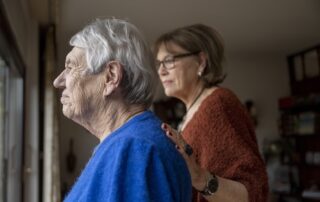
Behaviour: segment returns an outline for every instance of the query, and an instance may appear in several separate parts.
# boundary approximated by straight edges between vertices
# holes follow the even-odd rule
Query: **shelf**
[[[273,194],[278,195],[284,197],[290,197],[297,198],[301,199],[302,198],[302,194],[300,193],[294,193],[280,192],[273,192]]]
[[[304,135],[303,133],[303,135],[297,134],[294,134],[290,135],[281,135],[282,138],[320,138],[320,134],[308,134]]]
[[[290,163],[283,163],[283,165],[284,165],[292,167],[297,167],[309,169],[319,169],[320,171],[320,165],[316,164],[307,164],[303,162],[301,163],[294,162]]]
[[[302,193],[295,193],[279,192],[273,192],[273,194],[277,195],[283,198],[284,196],[284,198],[288,197],[293,198],[300,199],[304,201],[320,201],[320,196],[319,192],[305,192],[304,194]]]
[[[302,198],[306,199],[315,200],[320,200],[320,191],[304,191],[302,194]]]
[[[305,112],[319,112],[320,114],[320,103],[318,104],[303,106],[295,106],[288,108],[279,108],[279,111],[287,113],[294,114]]]
[[[319,162],[318,157],[314,158],[314,153],[320,152],[320,73],[311,77],[306,74],[315,66],[310,66],[310,54],[314,55],[320,69],[320,43],[319,45],[292,55],[288,56],[289,78],[290,78],[291,96],[283,97],[278,100],[278,109],[280,113],[279,127],[281,139],[286,143],[282,144],[289,147],[282,155],[282,164],[289,167],[288,175],[291,191],[296,193],[274,193],[279,195],[279,201],[298,201],[309,202],[320,201],[320,193],[307,190],[320,185],[320,165],[316,164],[307,164],[307,163]],[[308,134],[298,134],[300,133],[310,133]]]
[[[302,164],[295,163],[295,166],[302,167],[308,169],[319,169],[320,171],[320,165],[314,164],[310,164],[300,163]]]

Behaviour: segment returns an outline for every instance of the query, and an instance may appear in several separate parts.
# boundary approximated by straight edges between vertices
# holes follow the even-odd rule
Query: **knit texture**
[[[201,167],[205,168],[218,176],[240,182],[245,186],[248,192],[250,202],[263,202],[267,201],[268,191],[268,181],[264,163],[260,155],[257,144],[254,128],[251,120],[247,112],[244,107],[238,99],[230,90],[223,88],[218,88],[204,100],[195,113],[182,132],[182,134],[188,144],[194,148],[196,159]],[[197,192],[193,189],[193,202],[203,202],[207,201]]]
[[[90,160],[65,200],[65,202],[190,202],[192,190],[190,176],[185,161],[175,148],[171,142],[165,135],[161,127],[161,122],[156,118],[152,112],[148,111],[134,117],[121,127],[108,136],[96,149]]]

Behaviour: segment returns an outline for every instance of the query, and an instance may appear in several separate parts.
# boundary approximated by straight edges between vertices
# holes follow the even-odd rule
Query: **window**
[[[6,84],[6,76],[7,74],[5,65],[4,61],[0,58],[0,135],[1,133],[0,140],[0,200],[4,201],[5,197],[5,187],[6,181],[5,166],[6,164],[4,155],[5,151],[5,108],[6,110],[5,104]]]
[[[0,129],[1,133],[0,142],[0,179],[1,177],[0,186],[0,201],[21,201],[22,169],[22,160],[23,126],[23,80],[15,70],[15,68],[6,64],[0,55]]]

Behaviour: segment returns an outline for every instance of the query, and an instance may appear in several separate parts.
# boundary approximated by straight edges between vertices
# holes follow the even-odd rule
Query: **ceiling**
[[[174,28],[195,23],[203,23],[212,26],[218,30],[223,37],[226,47],[228,53],[277,53],[287,55],[320,43],[320,0],[280,0],[276,1],[264,0],[57,0],[57,25],[59,52],[63,58],[68,48],[68,41],[71,36],[78,31],[85,25],[96,18],[114,17],[127,19],[139,27],[147,38],[150,43],[154,42],[159,35]],[[38,13],[39,18],[44,17],[48,17],[44,11],[44,0],[31,0],[32,13]],[[48,2],[55,0],[45,0]]]

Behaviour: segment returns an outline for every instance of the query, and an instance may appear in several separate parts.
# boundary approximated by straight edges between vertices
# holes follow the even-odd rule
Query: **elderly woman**
[[[179,28],[163,35],[156,41],[155,50],[158,72],[167,96],[175,97],[184,102],[187,112],[179,128],[182,136],[167,125],[163,125],[169,136],[184,157],[188,165],[194,189],[193,202],[211,201],[218,202],[232,202],[237,201],[266,202],[268,193],[268,182],[264,163],[259,153],[253,126],[249,117],[238,98],[229,90],[218,86],[224,79],[222,64],[224,56],[224,49],[218,33],[210,27],[200,24]]]
[[[114,19],[106,19],[93,22],[71,38],[70,43],[73,48],[66,58],[64,71],[54,80],[54,86],[62,90],[61,102],[63,106],[63,114],[70,119],[81,125],[100,140],[100,144],[96,148],[92,156],[68,195],[64,201],[98,202],[115,202],[128,201],[145,202],[149,201],[168,202],[186,202],[191,200],[191,182],[187,167],[182,157],[161,129],[161,122],[147,108],[151,105],[156,77],[152,54],[148,46],[135,26],[125,21]]]

